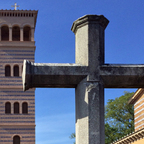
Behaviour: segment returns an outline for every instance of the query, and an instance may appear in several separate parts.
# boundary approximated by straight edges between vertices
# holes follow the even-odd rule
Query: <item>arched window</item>
[[[20,144],[20,137],[18,136],[14,136],[13,139],[13,144]]]
[[[29,26],[25,26],[23,29],[23,35],[24,41],[31,41],[31,28]]]
[[[11,76],[11,69],[10,65],[6,65],[5,68],[5,76]]]
[[[19,104],[20,103],[16,102],[14,104],[14,114],[19,114]]]
[[[1,41],[9,41],[9,30],[8,26],[2,26],[1,29]]]
[[[5,105],[5,112],[6,114],[10,114],[11,112],[11,103],[10,102],[6,102]]]
[[[12,40],[15,41],[20,41],[20,28],[18,26],[14,26],[12,29]]]
[[[15,65],[13,70],[14,76],[19,76],[19,66],[17,65]]]
[[[28,105],[25,101],[23,104],[22,102],[22,113],[24,114],[28,114]]]

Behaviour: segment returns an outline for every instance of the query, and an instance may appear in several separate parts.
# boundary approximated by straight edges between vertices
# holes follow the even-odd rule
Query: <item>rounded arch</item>
[[[14,65],[13,70],[14,77],[15,76],[17,76],[18,78],[19,74],[19,66],[18,65]]]
[[[3,22],[1,24],[0,22],[0,27],[5,26],[11,27],[11,23]]]
[[[33,26],[33,25],[29,23],[24,23],[21,25],[22,27],[29,26],[31,29]]]
[[[11,66],[10,65],[6,65],[5,68],[5,75],[6,77],[11,76]]]
[[[14,114],[19,114],[19,102],[15,102],[14,105]]]
[[[31,27],[27,25],[23,27],[23,37],[24,41],[31,41]]]
[[[15,135],[13,138],[13,144],[20,144],[20,136],[19,135]]]
[[[9,29],[8,25],[2,25],[1,28],[1,41],[9,41]]]
[[[11,27],[17,26],[19,27],[23,26],[19,23],[13,23],[12,22]]]
[[[20,26],[16,25],[15,24],[12,28],[12,40],[15,41],[20,41]]]
[[[11,103],[10,102],[6,102],[5,105],[5,113],[7,114],[11,114]]]
[[[27,102],[23,102],[22,105],[22,113],[24,114],[28,114],[28,103]]]
[[[22,136],[17,134],[14,134],[11,136],[12,140],[15,136],[19,136],[21,140],[22,138]]]

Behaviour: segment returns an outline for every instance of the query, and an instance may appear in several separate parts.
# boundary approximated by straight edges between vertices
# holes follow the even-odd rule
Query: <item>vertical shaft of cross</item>
[[[77,85],[76,90],[76,144],[104,144],[104,136],[105,138],[104,129],[104,88],[100,75],[100,66],[104,64],[104,31],[109,21],[103,16],[101,14],[100,16],[96,15],[88,15],[81,18],[80,18],[73,23],[72,30],[75,34],[76,42],[76,63],[84,66],[88,66],[89,72],[88,76]]]
[[[98,82],[88,82],[87,79],[85,79],[79,83],[76,89],[76,144],[103,144],[105,143],[104,138],[104,104],[104,88],[102,84]]]

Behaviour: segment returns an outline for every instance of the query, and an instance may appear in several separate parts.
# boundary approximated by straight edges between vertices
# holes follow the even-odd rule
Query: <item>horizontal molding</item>
[[[144,128],[141,129],[135,132],[131,133],[130,134],[123,137],[117,140],[110,144],[127,144],[134,143],[134,142],[139,140],[142,139],[143,139],[144,135]]]

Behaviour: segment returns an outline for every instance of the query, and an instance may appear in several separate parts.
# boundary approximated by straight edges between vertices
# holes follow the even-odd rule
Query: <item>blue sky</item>
[[[71,29],[72,24],[75,20],[84,15],[89,14],[101,14],[105,16],[110,22],[105,31],[105,63],[128,64],[144,64],[144,19],[144,0],[131,1],[133,0],[40,0],[16,0],[18,1],[10,0],[0,0],[0,9],[12,9],[11,7],[16,1],[20,5],[19,9],[30,10],[39,10],[38,15],[35,33],[36,49],[35,57],[35,61],[41,63],[75,63],[75,37]],[[36,91],[36,144],[72,144],[74,141],[69,139],[69,135],[75,130],[75,93],[74,89],[47,89],[37,88]],[[134,91],[137,89],[105,89],[105,104],[108,99],[113,99],[122,95],[124,91]]]

